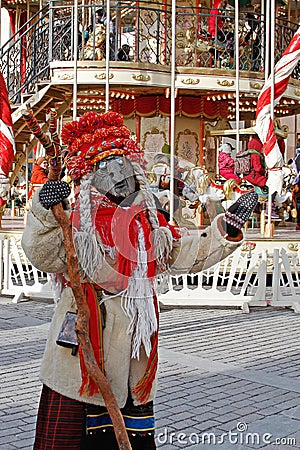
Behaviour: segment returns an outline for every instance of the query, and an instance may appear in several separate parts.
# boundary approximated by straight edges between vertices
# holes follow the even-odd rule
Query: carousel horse
[[[242,195],[249,192],[253,192],[255,188],[251,185],[247,183],[242,182],[242,184],[237,183],[237,181],[233,179],[228,179],[224,182],[223,187],[223,191],[225,198],[224,202],[222,200],[222,205],[226,211],[241,195]]]
[[[147,172],[147,176],[149,183],[151,189],[160,202],[162,207],[168,209],[168,203],[170,199],[169,184],[170,186],[170,167],[167,163],[163,162],[158,162],[149,167]]]
[[[94,31],[90,35],[87,42],[84,47],[83,53],[84,59],[91,60],[95,60],[99,61],[104,59],[104,45],[106,29],[103,24],[96,24]]]
[[[209,200],[221,201],[224,197],[222,186],[208,174],[205,168],[197,166],[189,169],[183,178],[183,181],[185,185],[182,192],[184,197],[191,201],[199,201],[205,205],[208,199]]]
[[[183,219],[192,221],[197,228],[200,222],[200,214],[204,211],[206,211],[211,221],[219,213],[223,211],[220,201],[224,199],[224,196],[222,186],[217,180],[215,180],[208,174],[206,169],[202,167],[193,167],[187,169],[183,177],[184,187],[182,191],[182,197],[185,202],[185,207],[182,208]]]
[[[159,162],[154,164],[147,170],[148,179],[150,186],[153,190],[162,188],[166,188],[169,186],[170,178],[170,167],[167,163],[163,162]]]
[[[279,216],[281,220],[278,226],[285,226],[285,222],[291,220],[291,212],[293,209],[293,198],[292,193],[293,181],[296,177],[296,173],[292,165],[289,164],[282,167],[283,177],[283,184],[282,191],[279,193],[277,192],[274,199],[274,205],[278,211]]]

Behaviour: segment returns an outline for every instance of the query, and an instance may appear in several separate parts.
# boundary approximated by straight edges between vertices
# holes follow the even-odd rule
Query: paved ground
[[[162,311],[161,318],[159,387],[156,403],[157,431],[156,437],[158,448],[163,450],[196,449],[246,450],[259,448],[280,450],[300,448],[300,381],[299,377],[300,359],[299,345],[300,331],[300,316],[286,309],[278,310],[268,309],[253,310],[247,315],[238,310],[204,309],[176,309]],[[38,374],[40,362],[54,305],[46,301],[23,301],[16,305],[9,303],[5,298],[0,301],[0,450],[18,449],[27,450],[32,448],[37,407],[40,389]]]

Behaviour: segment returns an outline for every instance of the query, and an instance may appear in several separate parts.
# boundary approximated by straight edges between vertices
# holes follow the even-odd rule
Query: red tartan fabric
[[[53,391],[44,385],[42,391],[37,419],[36,432],[36,436],[33,450],[119,450],[117,442],[113,431],[102,432],[92,435],[85,435],[85,426],[86,404],[68,398]],[[155,450],[156,448],[154,436],[147,435],[145,436],[129,436],[133,450]]]
[[[35,441],[33,450],[79,450],[84,433],[85,417],[85,404],[68,398],[53,391],[47,387],[43,386],[40,402],[37,420]]]

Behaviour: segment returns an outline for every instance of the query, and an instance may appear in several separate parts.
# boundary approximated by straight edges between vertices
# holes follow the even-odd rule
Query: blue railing
[[[105,17],[99,15],[99,5],[80,6],[78,13],[78,49],[74,52],[74,6],[60,6],[57,1],[52,0],[49,5],[36,13],[0,50],[1,69],[6,81],[11,100],[15,103],[21,102],[21,94],[33,93],[38,82],[50,80],[50,61],[73,61],[75,53],[78,60],[97,61],[105,61],[105,40],[106,24]],[[114,65],[134,62],[162,66],[169,66],[171,61],[171,12],[170,7],[152,2],[150,6],[142,1],[130,5],[126,2],[118,1],[111,10],[110,52],[109,57]],[[176,66],[202,68],[235,69],[234,12],[225,10],[213,16],[210,9],[191,7],[178,7],[176,14]],[[263,17],[251,21],[244,12],[239,15],[239,33],[240,71],[264,72],[265,34]],[[277,19],[275,29],[275,60],[278,60],[297,29],[297,24]],[[300,65],[298,64],[292,76],[300,80]]]

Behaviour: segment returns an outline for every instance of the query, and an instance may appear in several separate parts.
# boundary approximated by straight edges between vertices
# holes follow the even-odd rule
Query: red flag
[[[10,102],[9,104],[8,94],[4,78],[0,71],[0,197],[3,197],[4,197],[9,183],[8,176],[11,165],[14,158],[15,152],[15,146],[13,126],[11,113]],[[7,202],[0,198],[0,206]]]

